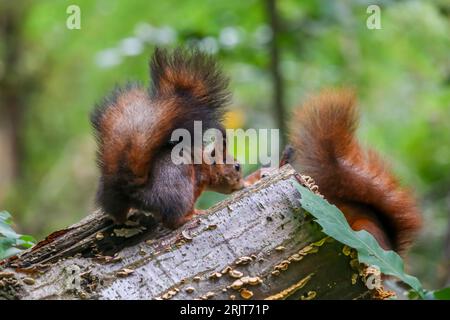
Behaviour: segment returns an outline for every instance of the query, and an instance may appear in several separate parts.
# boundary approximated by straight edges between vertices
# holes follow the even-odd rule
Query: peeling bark
[[[373,298],[373,293],[364,286],[363,277],[359,276],[354,264],[354,256],[340,243],[324,235],[317,224],[300,208],[299,195],[292,183],[296,179],[302,183],[303,179],[288,165],[281,170],[212,207],[207,215],[199,216],[179,229],[172,231],[165,229],[150,216],[139,212],[124,226],[114,226],[108,217],[98,212],[94,213],[75,225],[52,234],[33,248],[3,262],[0,268],[0,297],[10,299],[266,299],[346,299]]]

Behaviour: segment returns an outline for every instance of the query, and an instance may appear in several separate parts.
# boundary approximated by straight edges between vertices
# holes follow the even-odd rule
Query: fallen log
[[[166,229],[156,222],[151,214],[136,213],[125,226],[113,225],[110,219],[100,212],[95,212],[76,224],[52,234],[32,248],[0,263],[0,298],[7,299],[362,299],[373,298],[376,292],[368,289],[360,265],[354,265],[355,257],[349,248],[322,233],[320,228],[300,206],[299,194],[291,182],[298,181],[306,186],[305,180],[288,165],[254,185],[233,195],[209,209],[207,214],[199,216],[182,227],[173,231]]]

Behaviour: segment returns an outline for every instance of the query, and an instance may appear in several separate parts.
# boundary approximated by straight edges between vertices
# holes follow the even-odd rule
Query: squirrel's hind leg
[[[106,188],[101,180],[97,192],[96,199],[96,203],[101,207],[102,211],[110,216],[114,220],[115,224],[122,224],[127,221],[128,215],[130,208],[130,204],[128,198],[123,194],[114,190],[114,189]]]
[[[192,209],[191,211],[186,213],[186,214],[180,216],[163,219],[163,225],[168,228],[173,230],[178,228],[180,227],[192,219],[196,213],[196,209]]]

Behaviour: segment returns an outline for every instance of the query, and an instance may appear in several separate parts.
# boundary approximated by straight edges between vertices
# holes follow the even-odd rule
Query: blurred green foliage
[[[17,234],[11,226],[12,224],[11,215],[5,211],[1,211],[0,214],[0,260],[13,255],[17,254],[23,250],[31,247],[36,243],[35,239],[31,236],[27,235],[23,235]]]
[[[271,35],[266,16],[264,2],[255,0],[203,1],[183,0],[148,1],[88,0],[65,1],[41,0],[29,2],[23,22],[23,67],[29,73],[40,73],[39,88],[28,100],[23,131],[25,153],[23,177],[12,186],[0,208],[13,212],[22,230],[38,237],[76,221],[92,210],[97,174],[94,158],[95,147],[88,120],[90,110],[114,85],[133,78],[148,84],[147,63],[154,46],[195,45],[216,54],[230,77],[234,100],[231,111],[237,118],[229,125],[247,128],[270,128],[274,126],[271,108],[271,83],[267,45]],[[409,259],[410,272],[423,280],[425,287],[438,285],[448,271],[442,261],[444,238],[450,206],[450,113],[449,10],[444,1],[375,1],[381,8],[382,30],[369,30],[366,26],[366,7],[374,1],[307,1],[284,0],[278,2],[281,22],[280,51],[287,106],[292,109],[318,90],[328,87],[353,87],[359,98],[362,116],[359,134],[364,143],[379,151],[391,161],[396,172],[418,195],[424,212],[424,230]],[[81,30],[66,29],[66,9],[72,3],[81,8]],[[199,207],[207,207],[224,196],[207,192],[199,201]],[[245,172],[254,171],[255,166],[245,166]]]

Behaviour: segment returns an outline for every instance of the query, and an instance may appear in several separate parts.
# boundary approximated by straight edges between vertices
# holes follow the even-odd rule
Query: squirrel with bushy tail
[[[214,129],[225,132],[222,120],[230,95],[227,88],[228,82],[213,58],[197,50],[189,51],[178,49],[171,52],[157,48],[150,62],[151,87],[147,88],[135,83],[117,88],[95,108],[91,116],[91,120],[98,143],[98,152],[97,159],[101,174],[96,199],[97,204],[118,223],[125,223],[131,209],[149,211],[159,216],[165,226],[175,228],[185,223],[200,211],[194,208],[196,200],[205,189],[228,194],[244,187],[240,164],[226,152],[226,139],[215,142],[223,145],[213,150],[223,150],[222,155],[222,161],[181,164],[174,163],[171,158],[171,153],[174,143],[170,138],[175,129],[185,129],[194,137],[194,121],[201,121],[203,130]],[[211,152],[208,148],[202,148],[202,153]],[[195,151],[193,147],[191,157]]]
[[[354,95],[350,90],[326,90],[311,98],[299,108],[295,110],[290,126],[289,144],[281,156],[280,167],[288,163],[300,173],[312,178],[320,193],[331,203],[337,206],[343,213],[352,229],[357,230],[365,230],[373,235],[383,248],[405,253],[420,229],[421,223],[421,215],[412,192],[401,186],[385,161],[373,150],[362,148],[355,135],[359,117]],[[261,178],[261,169],[246,178],[248,182],[253,183]]]

